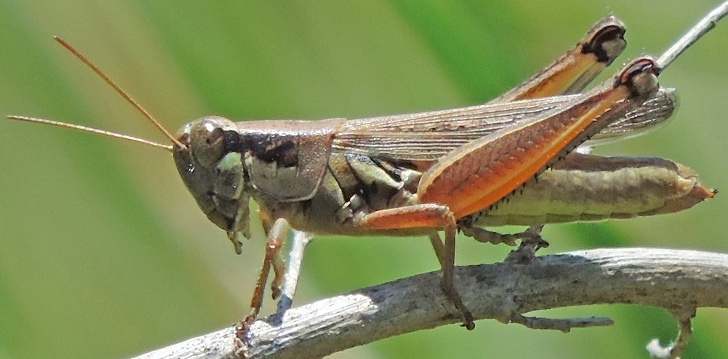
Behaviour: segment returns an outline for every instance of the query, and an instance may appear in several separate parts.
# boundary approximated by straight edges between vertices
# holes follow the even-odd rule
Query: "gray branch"
[[[728,255],[695,251],[636,248],[622,249],[600,249],[543,256],[528,264],[505,263],[460,267],[456,271],[456,285],[464,302],[478,319],[494,318],[504,322],[515,322],[534,328],[568,331],[572,328],[610,324],[607,318],[585,318],[563,319],[529,318],[521,315],[530,311],[561,307],[596,304],[631,303],[665,308],[677,317],[683,330],[689,327],[689,318],[697,307],[728,307]],[[460,315],[439,290],[440,272],[431,272],[383,284],[288,310],[282,317],[272,316],[253,323],[243,343],[238,342],[239,353],[248,358],[319,358],[338,351],[397,335],[438,326],[458,323]],[[234,329],[230,327],[145,354],[138,358],[234,358],[235,352]],[[677,338],[680,350],[686,338]],[[675,350],[668,357],[677,357]]]

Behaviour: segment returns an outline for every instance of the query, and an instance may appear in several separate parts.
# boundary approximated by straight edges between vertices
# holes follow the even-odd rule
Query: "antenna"
[[[49,120],[25,116],[20,116],[12,115],[7,117],[8,119],[28,122],[35,123],[39,123],[63,128],[67,128],[96,134],[104,136],[126,140],[164,149],[172,151],[174,146],[166,145],[143,139],[127,135],[112,132],[93,128],[84,126]]]
[[[8,116],[7,119],[29,122],[45,124],[53,126],[72,129],[135,142],[166,149],[171,152],[175,146],[176,147],[183,149],[187,147],[179,141],[158,122],[153,116],[95,65],[72,46],[59,37],[54,36],[54,40],[70,52],[100,77],[118,93],[123,98],[135,108],[156,127],[162,132],[162,134],[172,142],[174,146],[170,146],[131,136],[93,128],[61,122],[31,117],[25,116]]]

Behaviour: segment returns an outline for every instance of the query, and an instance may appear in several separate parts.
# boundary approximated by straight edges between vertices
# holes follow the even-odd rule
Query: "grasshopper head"
[[[335,132],[343,120],[339,119],[316,121],[281,120],[267,121],[252,121],[237,124],[222,117],[208,116],[191,122],[182,127],[174,138],[181,143],[173,147],[173,155],[181,177],[203,211],[213,223],[225,230],[238,249],[237,234],[249,237],[249,202],[251,197],[259,200],[259,204],[275,204],[306,201],[315,195],[324,176],[331,151],[331,143]]]
[[[196,120],[185,125],[177,132],[176,137],[185,147],[175,146],[173,152],[176,165],[182,179],[202,210],[213,223],[227,232],[228,236],[235,246],[236,252],[240,253],[241,242],[237,239],[240,234],[250,239],[249,220],[249,207],[250,195],[245,191],[246,179],[241,151],[240,138],[235,125],[232,121],[221,117],[209,116]]]

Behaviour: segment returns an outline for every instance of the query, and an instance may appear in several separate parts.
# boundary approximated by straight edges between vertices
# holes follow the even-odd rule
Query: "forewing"
[[[585,95],[578,94],[482,105],[437,111],[347,120],[337,131],[333,140],[332,151],[336,153],[348,153],[395,160],[414,161],[434,161],[456,148],[500,129],[550,115],[582,100]],[[664,123],[673,112],[676,106],[676,100],[673,89],[659,89],[661,90],[641,106],[631,111],[623,118],[612,123],[586,144],[591,145],[639,135]]]

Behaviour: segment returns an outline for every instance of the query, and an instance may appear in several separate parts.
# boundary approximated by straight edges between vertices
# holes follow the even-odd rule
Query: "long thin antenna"
[[[704,17],[666,51],[661,55],[657,61],[658,66],[662,69],[666,68],[669,65],[683,52],[697,41],[708,32],[714,28],[718,21],[719,21],[728,14],[728,2],[727,0]]]
[[[72,46],[59,37],[54,35],[54,40],[64,47],[80,60],[99,76],[118,93],[118,94],[139,111],[156,127],[176,146],[180,148],[186,148],[186,146],[180,142],[170,133],[147,111],[135,100],[123,90],[95,65],[86,58]],[[73,128],[73,126],[65,126],[69,128]],[[107,131],[97,130],[96,131],[106,132]],[[30,121],[33,122],[43,122],[41,121]],[[79,129],[84,126],[78,126]],[[100,132],[88,131],[91,132],[98,133]]]
[[[8,119],[28,122],[45,124],[53,126],[77,130],[101,135],[109,137],[122,139],[147,145],[160,148],[165,149],[171,152],[174,146],[162,144],[139,138],[131,136],[98,129],[88,127],[84,126],[49,120],[25,116],[20,116],[12,115],[7,117]]]

